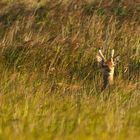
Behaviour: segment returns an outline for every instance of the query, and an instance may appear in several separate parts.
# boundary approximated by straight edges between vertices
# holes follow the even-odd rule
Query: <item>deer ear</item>
[[[120,61],[120,56],[119,55],[115,57],[114,60],[115,65],[119,63]]]
[[[97,55],[96,58],[98,63],[101,63],[103,60],[101,56]]]

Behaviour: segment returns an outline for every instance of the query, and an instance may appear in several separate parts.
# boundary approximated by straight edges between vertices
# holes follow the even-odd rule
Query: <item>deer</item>
[[[119,56],[114,57],[114,49],[112,49],[110,58],[108,59],[107,60],[100,49],[99,49],[98,53],[96,57],[97,59],[98,64],[99,62],[99,66],[103,75],[103,85],[101,91],[105,90],[108,86],[109,87],[114,84],[114,73],[115,67],[119,58],[117,57]]]

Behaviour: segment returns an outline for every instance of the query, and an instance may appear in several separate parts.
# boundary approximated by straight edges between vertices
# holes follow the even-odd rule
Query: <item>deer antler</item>
[[[105,60],[106,60],[101,50],[99,50],[99,53],[102,59]]]
[[[111,54],[111,58],[115,57],[114,56],[114,49],[112,49]]]

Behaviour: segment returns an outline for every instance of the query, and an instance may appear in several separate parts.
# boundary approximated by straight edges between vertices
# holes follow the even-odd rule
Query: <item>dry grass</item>
[[[23,140],[32,139],[75,139],[79,140],[86,139],[113,140],[136,139],[140,139],[140,111],[139,107],[140,103],[140,54],[140,6],[138,1],[133,1],[133,6],[130,0],[121,1],[113,0],[112,2],[107,0],[101,1],[96,0],[93,2],[87,0],[75,2],[74,0],[68,1],[64,0],[60,1],[43,1],[37,2],[32,0],[14,1],[3,0],[0,4],[1,9],[0,14],[0,80],[0,139],[19,139]],[[106,90],[104,93],[100,93],[102,78],[97,67],[96,59],[96,55],[98,48],[102,48],[107,53],[114,47],[115,53],[120,55],[121,60],[115,71],[115,84],[110,91]]]

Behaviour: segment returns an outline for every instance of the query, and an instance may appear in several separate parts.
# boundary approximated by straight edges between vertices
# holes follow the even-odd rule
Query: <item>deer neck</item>
[[[113,78],[114,80],[114,68],[112,68],[108,75],[108,81],[109,85],[112,85],[114,82]]]
[[[114,68],[112,68],[109,72],[105,72],[103,78],[104,81],[103,85],[103,89],[105,89],[108,85],[112,85],[114,82],[113,78],[114,80]]]

